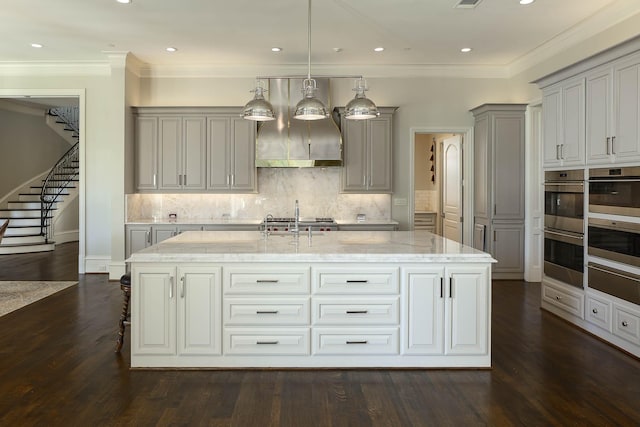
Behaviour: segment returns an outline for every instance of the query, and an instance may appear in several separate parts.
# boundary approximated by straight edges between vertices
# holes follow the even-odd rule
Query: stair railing
[[[53,236],[53,229],[51,226],[53,206],[58,200],[63,191],[68,187],[69,183],[75,180],[78,174],[79,148],[79,141],[74,146],[69,149],[58,161],[49,173],[43,183],[40,196],[41,206],[41,234],[45,239],[48,244]],[[75,136],[79,135],[78,118],[78,107],[58,107],[50,109],[49,114],[56,116],[65,123],[67,130],[73,131]]]

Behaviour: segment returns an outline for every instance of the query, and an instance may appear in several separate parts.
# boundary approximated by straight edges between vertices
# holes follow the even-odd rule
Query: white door
[[[443,140],[443,168],[442,201],[443,210],[442,220],[443,237],[462,243],[462,139],[460,135],[456,135]]]

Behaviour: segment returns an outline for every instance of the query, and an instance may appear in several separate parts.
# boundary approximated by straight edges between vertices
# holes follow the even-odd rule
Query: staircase
[[[80,143],[76,142],[55,165],[46,177],[39,177],[16,194],[17,199],[7,201],[7,209],[0,209],[0,224],[9,218],[9,224],[5,234],[0,244],[0,254],[11,254],[50,251],[55,250],[55,243],[52,239],[53,235],[53,221],[60,204],[77,196],[77,188],[79,168],[78,152]],[[49,115],[55,117],[57,123],[63,123],[67,132],[77,141],[79,133],[78,124],[77,107],[67,107],[49,110]]]

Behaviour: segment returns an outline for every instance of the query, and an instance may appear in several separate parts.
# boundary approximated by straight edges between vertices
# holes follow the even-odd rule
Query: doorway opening
[[[464,177],[473,174],[468,169],[471,164],[467,156],[471,155],[472,128],[444,129],[422,129],[412,129],[412,158],[410,220],[413,229],[426,229],[449,239],[462,243],[468,242],[471,235],[464,218],[471,215],[471,194],[465,187]]]

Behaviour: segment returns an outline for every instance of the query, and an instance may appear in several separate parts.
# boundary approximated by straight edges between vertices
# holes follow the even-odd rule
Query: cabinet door
[[[231,118],[232,137],[230,142],[232,154],[230,161],[232,177],[231,178],[231,188],[235,190],[254,191],[256,187],[255,149],[255,123],[241,118]]]
[[[159,189],[180,189],[180,177],[182,169],[182,148],[181,144],[182,134],[182,119],[179,117],[161,117],[159,120],[159,161],[160,165],[159,172]]]
[[[523,220],[525,215],[524,196],[525,189],[524,158],[525,147],[524,140],[524,116],[521,112],[517,114],[503,113],[496,113],[493,117],[492,121],[494,144],[492,151],[493,190],[493,218],[505,220]]]
[[[406,325],[402,339],[403,354],[444,354],[444,297],[443,268],[421,268],[419,269],[406,269],[403,279],[403,323]]]
[[[560,150],[560,156],[564,166],[575,165],[584,165],[585,136],[585,83],[583,78],[570,82],[563,86],[562,107],[562,138]]]
[[[151,245],[151,227],[147,226],[127,226],[126,243],[126,252],[125,256],[127,258],[132,254]]]
[[[132,351],[136,354],[176,355],[176,306],[175,277],[174,268],[157,265],[152,266],[134,266],[132,273]]]
[[[176,226],[165,226],[160,225],[152,227],[152,237],[153,245],[162,242],[162,241],[174,236],[177,234],[177,230]]]
[[[136,178],[136,186],[138,190],[157,190],[158,148],[158,121],[156,117],[136,117],[136,170],[135,174]]]
[[[586,140],[587,160],[589,164],[605,164],[610,162],[614,158],[611,155],[611,138],[612,134],[611,125],[611,116],[613,108],[612,89],[612,72],[610,67],[608,67],[590,74],[586,80]]]
[[[208,169],[207,188],[214,190],[225,190],[229,188],[230,184],[231,174],[229,170],[228,160],[231,154],[228,142],[230,136],[229,121],[225,118],[208,118],[207,152],[208,164]]]
[[[490,331],[490,276],[489,267],[481,267],[460,265],[446,268],[449,283],[445,283],[446,302],[445,307],[445,353],[452,355],[487,354],[488,350],[488,339]]]
[[[615,138],[613,142],[612,152],[618,162],[626,162],[640,159],[640,54],[616,65],[614,69],[615,95]]]
[[[492,256],[499,262],[493,265],[493,271],[496,278],[505,279],[521,279],[524,272],[524,226],[522,223],[508,224],[493,223],[492,226],[493,241],[492,248]],[[510,273],[514,277],[507,277]]]
[[[366,189],[366,182],[367,176],[366,161],[367,145],[366,141],[367,135],[367,125],[365,120],[350,120],[342,119],[344,160],[342,171],[342,187],[343,191],[361,191]]]
[[[221,335],[222,331],[221,316],[221,272],[219,267],[194,267],[178,268],[179,283],[177,293],[179,302],[177,310],[178,348],[178,354],[202,355],[221,354]]]
[[[491,155],[490,151],[491,147],[489,141],[489,120],[486,114],[476,120],[474,127],[474,177],[473,181],[474,189],[474,217],[488,218],[490,214],[490,193],[489,195],[490,187],[492,166],[490,163]]]
[[[391,192],[392,188],[392,151],[391,142],[392,138],[391,131],[391,118],[382,117],[368,120],[368,143],[369,141],[368,154],[369,158],[367,163],[368,177],[367,190],[374,192]]]
[[[200,190],[205,189],[206,179],[205,175],[206,155],[206,121],[204,117],[188,117],[183,119],[182,155],[183,163],[180,173],[182,178],[179,181],[184,189]]]
[[[543,96],[543,167],[551,167],[560,165],[560,156],[562,109],[561,106],[562,96],[561,89],[557,86],[549,89],[545,89]]]

